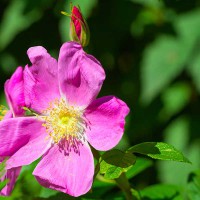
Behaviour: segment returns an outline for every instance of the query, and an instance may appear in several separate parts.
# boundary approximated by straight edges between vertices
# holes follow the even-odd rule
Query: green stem
[[[109,183],[110,183],[115,185],[116,184],[114,180],[105,179],[102,175],[98,174],[97,174],[96,178],[98,178],[96,179],[102,182]]]
[[[135,198],[132,194],[130,185],[128,180],[125,174],[126,173],[122,173],[119,178],[115,179],[116,182],[119,188],[124,192],[126,199],[127,200],[137,200],[137,198]]]

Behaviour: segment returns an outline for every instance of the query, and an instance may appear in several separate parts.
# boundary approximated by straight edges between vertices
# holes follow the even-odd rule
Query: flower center
[[[84,121],[82,117],[82,113],[80,110],[76,109],[72,106],[68,106],[65,100],[61,98],[60,100],[57,99],[49,104],[49,107],[43,112],[43,116],[39,116],[46,122],[43,125],[46,129],[47,132],[52,139],[53,139],[54,143],[58,143],[62,140],[64,139],[68,141],[71,141],[75,139],[81,140],[84,139]]]

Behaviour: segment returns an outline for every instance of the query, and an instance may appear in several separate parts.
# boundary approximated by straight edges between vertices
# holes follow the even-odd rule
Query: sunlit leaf
[[[123,172],[127,172],[130,168],[131,167],[125,168],[124,168],[113,165],[107,163],[103,160],[102,162],[101,160],[100,167],[100,174],[104,174],[104,177],[107,179],[115,179],[119,177]]]
[[[0,191],[4,188],[9,181],[7,178],[6,180],[5,180],[1,182],[0,183]]]
[[[105,174],[104,177],[108,179],[114,179],[118,178],[121,174],[123,172],[125,172],[129,170],[131,166],[135,163],[136,159],[136,158],[132,153],[120,151],[121,150],[114,149],[103,154],[101,158],[102,159],[100,162],[100,172],[101,174]]]
[[[6,179],[4,180],[5,175],[6,171],[5,166],[6,168],[6,164],[7,158],[3,160],[1,159],[0,158],[0,180],[1,180],[0,183],[0,191],[4,188],[9,181],[9,179]],[[2,180],[1,178],[3,178]]]
[[[123,171],[123,168],[118,167],[114,166],[110,166],[106,172],[104,177],[110,179],[115,179],[119,177]]]
[[[159,142],[144,142],[146,143],[141,143],[130,148],[129,151],[129,152],[142,154],[150,157],[154,159],[167,160],[182,162],[190,163],[190,162],[181,152],[176,149],[171,145],[165,143]]]
[[[7,158],[3,159],[0,158],[0,177],[1,179],[4,175],[6,171],[6,170],[5,167],[6,169],[6,164]]]

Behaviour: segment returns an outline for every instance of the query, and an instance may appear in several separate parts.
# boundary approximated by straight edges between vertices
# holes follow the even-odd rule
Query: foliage
[[[200,21],[200,0],[121,0],[117,1],[95,0],[72,0],[73,4],[79,4],[90,28],[91,36],[90,44],[85,50],[99,59],[106,71],[107,77],[100,95],[107,95],[111,93],[124,100],[132,109],[127,119],[126,130],[122,140],[116,149],[106,152],[96,153],[96,171],[92,191],[78,199],[125,199],[124,192],[130,189],[131,193],[136,199],[153,200],[178,200],[187,199],[196,200],[200,198],[200,176],[199,172],[200,166],[199,154],[200,150],[199,124],[200,116],[200,31],[199,27]],[[70,2],[66,0],[59,1],[53,0],[44,0],[26,1],[14,0],[10,1],[2,0],[0,8],[0,76],[1,86],[7,80],[18,65],[24,66],[28,61],[25,55],[27,49],[32,46],[40,45],[50,49],[50,53],[57,57],[59,48],[62,43],[68,40],[69,24],[69,18],[61,15],[60,10],[69,11]],[[37,163],[24,167],[11,197],[5,199],[39,199],[74,199],[74,198],[40,186],[31,174]],[[2,86],[1,91],[0,104],[6,105]],[[177,161],[179,162],[159,161],[160,159]],[[124,182],[124,176],[128,179],[130,183]],[[4,186],[5,182],[1,182],[0,187]],[[0,200],[5,198],[0,196]]]

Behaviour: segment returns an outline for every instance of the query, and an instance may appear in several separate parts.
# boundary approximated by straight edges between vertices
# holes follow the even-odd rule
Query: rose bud
[[[80,43],[83,47],[88,45],[90,37],[90,34],[88,26],[86,20],[84,19],[80,10],[80,8],[78,8],[75,6],[73,6],[72,9],[71,17],[70,28],[70,36],[72,40]]]

